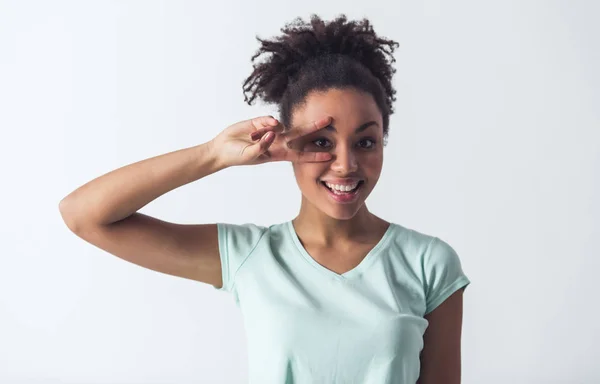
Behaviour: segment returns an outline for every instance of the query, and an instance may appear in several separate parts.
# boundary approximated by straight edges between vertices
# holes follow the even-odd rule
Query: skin
[[[300,125],[320,118],[325,115],[332,117],[331,126],[301,138],[299,145],[306,151],[329,152],[332,156],[330,161],[310,163],[292,163],[296,181],[302,193],[301,209],[298,215],[293,221],[299,236],[314,245],[327,248],[347,248],[352,239],[363,243],[369,239],[380,238],[388,227],[388,223],[369,212],[365,201],[377,183],[383,166],[383,126],[381,112],[370,94],[351,89],[332,89],[327,91],[310,93],[303,104],[296,108],[292,113],[291,126]],[[355,177],[365,180],[359,191],[359,198],[353,204],[339,204],[331,199],[321,181],[325,179]],[[371,121],[375,122],[359,133],[355,132],[358,127]]]

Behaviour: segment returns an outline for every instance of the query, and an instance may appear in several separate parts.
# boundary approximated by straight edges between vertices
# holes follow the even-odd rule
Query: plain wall
[[[366,204],[375,214],[413,229],[442,238],[455,248],[472,283],[465,292],[463,331],[463,384],[600,383],[598,286],[600,221],[600,28],[597,23],[600,3],[592,1],[314,1],[14,1],[0,1],[0,177],[2,249],[0,253],[0,383],[245,383],[247,376],[247,350],[241,315],[231,296],[207,285],[151,271],[116,258],[76,237],[61,220],[57,204],[64,196],[87,181],[126,164],[208,141],[230,124],[259,115],[277,113],[275,106],[244,104],[241,84],[252,70],[250,58],[259,45],[254,36],[271,37],[288,21],[316,13],[329,20],[342,12],[352,19],[368,17],[380,35],[399,41],[394,85],[398,91],[381,179]],[[186,223],[218,222],[272,224],[292,219],[299,211],[300,195],[289,163],[273,163],[259,166],[231,168],[168,193],[140,210],[167,221]]]

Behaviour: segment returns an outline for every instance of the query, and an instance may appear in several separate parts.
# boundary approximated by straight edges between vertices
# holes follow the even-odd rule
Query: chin
[[[325,213],[329,216],[338,220],[350,220],[362,209],[367,197],[371,193],[371,188],[368,188],[369,185],[363,183],[358,189],[354,199],[347,199],[350,201],[340,201],[337,197],[332,194],[330,190],[323,186],[319,186],[315,201],[319,203],[317,205],[321,211]]]
[[[329,216],[337,220],[349,220],[353,218],[357,213],[359,211],[360,207],[358,207],[359,209],[353,210],[351,211],[347,209],[346,210],[324,209],[323,212],[324,212]]]

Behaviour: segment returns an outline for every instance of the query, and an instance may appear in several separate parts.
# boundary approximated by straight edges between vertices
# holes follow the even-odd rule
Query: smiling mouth
[[[325,182],[321,181],[320,181],[323,186],[333,193],[337,195],[350,195],[354,194],[361,188],[364,183],[364,180],[360,180],[354,189],[347,191],[341,191],[328,187]]]

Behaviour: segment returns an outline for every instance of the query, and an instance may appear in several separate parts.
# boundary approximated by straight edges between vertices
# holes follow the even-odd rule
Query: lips
[[[356,188],[351,192],[341,192],[335,193],[333,190],[326,186],[324,182],[321,182],[328,196],[335,202],[339,204],[351,204],[356,202],[361,194],[362,186],[364,185],[364,181],[360,181]]]

